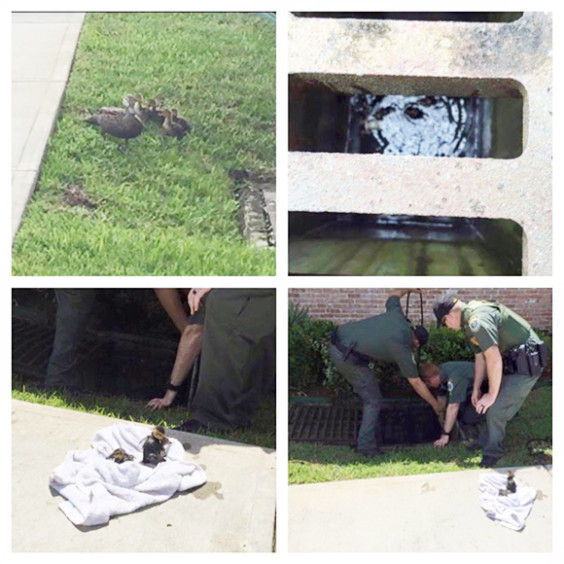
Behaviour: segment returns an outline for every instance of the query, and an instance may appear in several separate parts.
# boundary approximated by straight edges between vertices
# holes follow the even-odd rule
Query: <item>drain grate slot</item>
[[[12,371],[37,380],[42,380],[45,376],[47,366],[52,350],[55,332],[53,328],[42,324],[36,324],[27,320],[12,317]],[[100,349],[103,343],[87,336],[79,348],[77,365],[92,359],[93,355]]]
[[[76,361],[73,370],[82,388],[86,390],[112,394],[123,394],[133,398],[143,398],[152,397],[161,392],[166,383],[174,362],[177,343],[163,339],[129,334],[113,331],[87,330],[78,348]],[[55,333],[54,326],[30,316],[20,316],[16,313],[12,318],[12,371],[25,379],[28,384],[43,385],[52,350]],[[181,399],[186,395],[183,389]]]
[[[290,409],[289,435],[291,441],[302,442],[318,442],[339,445],[356,445],[358,430],[361,418],[361,407],[356,405],[311,405],[293,404]],[[440,426],[432,410],[424,405],[409,403],[390,403],[383,406],[380,417],[381,437],[380,443],[384,445],[405,444],[414,444],[432,441],[438,437],[440,430]]]
[[[292,405],[290,413],[290,440],[305,442],[326,442],[332,444],[354,444],[356,440],[356,431],[360,418],[360,408],[352,406],[306,405]]]

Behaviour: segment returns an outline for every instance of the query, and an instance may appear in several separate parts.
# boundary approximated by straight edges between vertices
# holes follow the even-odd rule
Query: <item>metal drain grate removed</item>
[[[353,404],[333,406],[329,405],[296,404],[291,406],[290,412],[289,433],[291,441],[304,442],[318,442],[339,445],[356,445],[358,430],[361,418],[361,407]],[[383,445],[406,444],[413,444],[429,442],[437,438],[440,432],[440,425],[432,410],[428,406],[409,402],[397,402],[391,401],[382,407],[380,418],[381,436],[378,442]]]

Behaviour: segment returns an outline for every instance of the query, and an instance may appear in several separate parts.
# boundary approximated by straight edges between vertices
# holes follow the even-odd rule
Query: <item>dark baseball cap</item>
[[[427,343],[429,339],[429,334],[427,330],[421,325],[417,325],[416,327],[412,328],[413,332],[419,343],[419,346],[425,346]]]
[[[445,295],[436,300],[434,304],[433,309],[434,314],[437,319],[437,327],[440,327],[442,325],[444,317],[449,313],[458,300],[459,299],[452,295]]]

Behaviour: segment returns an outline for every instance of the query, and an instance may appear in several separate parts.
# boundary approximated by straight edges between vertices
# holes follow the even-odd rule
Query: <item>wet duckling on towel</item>
[[[165,461],[166,452],[164,447],[170,442],[166,437],[164,427],[158,426],[153,429],[151,434],[145,439],[143,446],[143,458],[142,463],[155,466],[161,462]]]

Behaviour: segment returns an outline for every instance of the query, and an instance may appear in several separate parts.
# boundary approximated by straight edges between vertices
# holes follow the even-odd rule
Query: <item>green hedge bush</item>
[[[290,302],[289,311],[289,349],[288,353],[289,363],[289,382],[290,390],[294,392],[306,392],[313,385],[326,384],[325,380],[330,379],[334,371],[329,354],[329,346],[330,334],[338,326],[332,322],[324,320],[311,320],[308,310]]]
[[[302,392],[307,393],[312,386],[322,385],[344,395],[352,395],[352,388],[342,376],[335,371],[329,353],[330,333],[338,326],[332,321],[311,319],[308,310],[290,302],[289,311],[289,384],[291,393]],[[421,363],[441,363],[456,360],[465,360],[472,361],[474,356],[462,332],[450,330],[444,327],[438,328],[434,325],[429,328],[430,339],[428,344],[421,350]],[[396,364],[377,362],[375,371],[379,377],[382,391],[385,396],[394,396],[412,395],[412,389],[405,379],[400,376]],[[551,349],[551,336],[545,332],[537,331],[540,337],[546,341]],[[551,379],[551,368],[550,364],[542,379]]]

